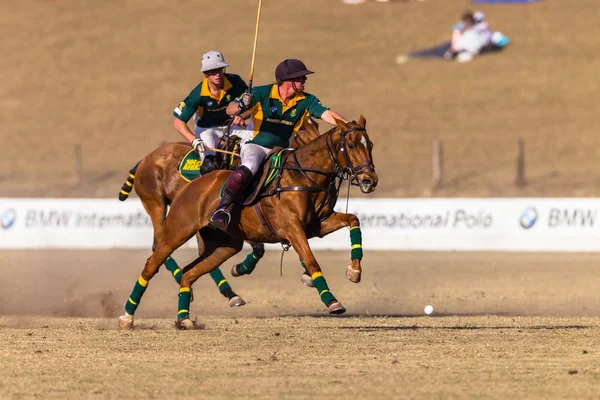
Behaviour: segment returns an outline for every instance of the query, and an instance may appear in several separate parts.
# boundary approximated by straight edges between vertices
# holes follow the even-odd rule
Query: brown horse
[[[175,197],[189,182],[179,174],[179,164],[184,157],[191,149],[190,143],[169,143],[160,146],[147,155],[132,169],[119,194],[119,199],[124,202],[134,188],[151,220],[154,234],[153,251],[163,231],[163,224],[166,217],[168,208]],[[249,242],[253,250],[242,263],[233,266],[231,273],[235,276],[250,274],[264,254],[264,247],[262,243]],[[210,272],[210,274],[221,293],[227,298],[231,307],[243,306],[246,302],[233,291],[221,272],[218,268]],[[309,142],[319,136],[318,123],[308,118],[291,140],[291,147],[298,147]],[[182,270],[173,258],[169,257],[165,262],[166,268],[170,271],[177,282],[181,280]],[[231,158],[224,158],[222,167],[231,166],[237,166],[238,159]],[[230,150],[234,150],[236,145],[228,146]],[[302,281],[308,284],[304,276]]]
[[[208,228],[208,223],[220,200],[220,192],[230,172],[218,171],[201,177],[191,182],[175,199],[154,252],[148,259],[126,305],[126,313],[120,319],[121,328],[131,328],[133,324],[133,315],[150,279],[154,276],[163,262],[178,248],[198,232],[199,256],[198,263],[185,269],[180,284],[178,326],[184,329],[192,328],[193,324],[189,318],[190,293],[192,284],[201,276],[213,270],[241,250],[244,240],[268,243],[291,244],[299,255],[311,276],[321,299],[331,314],[341,314],[346,310],[331,293],[308,243],[308,238],[321,237],[345,227],[349,228],[352,247],[351,254],[351,264],[345,273],[352,282],[359,283],[361,274],[362,244],[359,220],[355,215],[333,212],[341,181],[348,180],[359,186],[363,193],[369,193],[375,190],[378,179],[372,159],[372,144],[366,132],[366,121],[362,115],[358,122],[345,123],[338,121],[338,126],[298,149],[285,151],[276,178],[264,190],[264,196],[247,207],[239,207],[232,212],[232,220],[226,233]]]

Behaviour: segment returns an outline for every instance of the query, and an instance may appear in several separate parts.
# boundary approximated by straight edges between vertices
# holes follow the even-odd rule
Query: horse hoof
[[[241,264],[237,264],[233,266],[231,270],[231,275],[234,277],[238,277],[242,275],[239,271],[239,266],[240,268]]]
[[[246,302],[239,296],[233,296],[229,301],[229,306],[232,307],[240,307],[246,305]]]
[[[301,280],[304,285],[308,287],[314,287],[314,283],[312,278],[308,274],[304,273],[301,277]]]
[[[133,328],[133,315],[129,315],[126,311],[125,314],[119,317],[119,325],[122,329],[127,330],[129,330]]]
[[[348,266],[346,273],[347,278],[352,282],[355,283],[359,283],[361,280],[361,271],[359,270],[355,270],[350,266]]]
[[[176,323],[176,327],[181,330],[193,330],[195,327],[193,321],[192,321],[188,318],[186,319],[178,320]]]
[[[340,315],[346,312],[346,309],[337,301],[332,301],[328,306],[328,310],[329,314],[336,315]]]

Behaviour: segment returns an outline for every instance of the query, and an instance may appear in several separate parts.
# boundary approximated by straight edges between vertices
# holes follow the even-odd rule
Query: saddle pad
[[[179,172],[182,178],[188,182],[192,181],[200,176],[200,169],[202,162],[199,157],[192,148],[182,159],[179,165]]]
[[[249,205],[253,203],[270,183],[274,180],[278,173],[282,160],[281,160],[284,149],[277,147],[265,158],[265,161],[253,179],[248,188],[246,194],[247,192],[246,200],[244,201],[244,205]]]

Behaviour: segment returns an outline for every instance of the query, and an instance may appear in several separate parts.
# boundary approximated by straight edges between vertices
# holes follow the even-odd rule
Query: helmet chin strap
[[[301,88],[300,90],[296,85],[296,82],[292,82],[292,87],[296,93],[300,93],[301,92]]]

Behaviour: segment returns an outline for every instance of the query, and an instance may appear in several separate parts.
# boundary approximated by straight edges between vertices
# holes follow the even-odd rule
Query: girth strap
[[[259,202],[258,202],[252,206],[258,218],[269,235],[275,242],[281,242],[281,240],[275,232],[272,226],[266,217]]]

